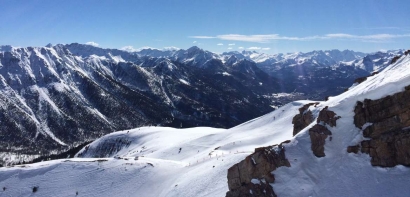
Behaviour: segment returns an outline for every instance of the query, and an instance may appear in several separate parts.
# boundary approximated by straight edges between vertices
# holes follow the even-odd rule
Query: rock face
[[[368,76],[364,76],[366,77],[360,77],[354,80],[354,83],[358,83],[359,84],[367,80]]]
[[[325,157],[324,148],[325,141],[328,136],[332,134],[325,126],[319,124],[315,124],[310,130],[309,128],[309,133],[311,141],[311,148],[313,152],[316,157]]]
[[[373,166],[392,167],[400,164],[403,165],[410,166],[410,102],[410,86],[406,86],[405,91],[379,99],[375,100],[366,99],[362,102],[358,101],[355,109],[354,124],[363,130],[363,136],[370,139],[361,142],[361,152],[369,154],[371,157],[371,163]]]
[[[354,146],[348,146],[347,148],[347,152],[350,153],[358,153],[359,149],[360,151],[360,146],[358,145]]]
[[[256,148],[254,153],[248,156],[242,161],[228,169],[228,184],[229,190],[226,194],[227,197],[248,197],[276,196],[272,188],[269,184],[274,182],[275,180],[274,176],[271,172],[275,170],[279,167],[284,166],[290,167],[290,164],[285,155],[285,150],[282,144],[290,141],[286,141],[278,145],[270,146],[266,147]]]
[[[337,114],[332,111],[328,110],[328,108],[327,106],[321,110],[317,119],[317,123],[322,123],[327,124],[332,127],[336,126],[336,120],[340,118],[340,116],[336,116],[336,115]]]
[[[398,55],[392,58],[394,59],[391,60],[391,64],[395,63],[395,61],[396,63],[398,59],[399,60],[403,55]],[[405,56],[409,54],[410,52],[410,50],[408,50],[404,52],[404,57]]]
[[[311,111],[307,109],[310,107],[310,106],[316,104],[314,103],[309,103],[300,108],[299,109],[299,114],[298,114],[293,117],[292,124],[294,124],[293,135],[294,136],[311,123],[313,122],[314,118]]]
[[[323,157],[325,156],[324,149],[324,145],[327,138],[327,137],[332,135],[331,131],[327,129],[328,128],[324,125],[328,125],[332,127],[336,126],[336,120],[340,118],[340,116],[336,116],[336,113],[327,109],[329,108],[327,106],[321,110],[317,119],[317,124],[315,125],[310,129],[309,128],[309,133],[311,141],[311,147],[312,151],[316,157]],[[331,142],[331,138],[330,136],[330,140]]]
[[[374,71],[376,72],[372,72],[370,76],[361,77],[354,80],[354,83],[358,83],[359,84],[367,80],[368,77],[373,76],[379,73],[380,72]]]

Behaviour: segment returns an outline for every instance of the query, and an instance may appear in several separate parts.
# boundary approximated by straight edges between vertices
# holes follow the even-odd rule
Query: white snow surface
[[[225,76],[231,76],[231,74],[227,72],[223,72],[222,75]]]
[[[346,152],[347,146],[355,145],[363,139],[361,131],[353,125],[354,107],[357,101],[365,99],[376,99],[402,91],[406,85],[410,85],[410,56],[400,59],[380,73],[353,87],[348,91],[310,108],[315,116],[326,106],[340,117],[336,127],[328,127],[332,134],[332,141],[327,140],[325,146],[325,158],[316,158],[311,151],[308,130],[316,121],[292,138],[293,125],[292,120],[302,105],[315,101],[299,101],[290,103],[270,113],[230,129],[219,129],[204,127],[184,129],[178,129],[163,127],[144,127],[112,133],[94,141],[83,155],[87,158],[64,159],[5,168],[0,168],[0,188],[6,187],[6,191],[0,191],[0,196],[75,196],[77,191],[79,196],[176,196],[180,197],[203,196],[215,197],[222,196],[228,191],[227,178],[227,169],[242,160],[256,148],[276,144],[291,139],[290,143],[285,145],[285,154],[292,167],[281,167],[272,172],[275,176],[275,183],[271,184],[277,196],[410,196],[410,168],[402,166],[390,168],[371,167],[369,156],[361,153],[355,154]],[[99,153],[102,144],[109,142],[118,142],[119,139],[128,143],[102,158],[92,158]],[[34,185],[40,189],[35,193],[31,192]]]
[[[288,125],[300,107],[310,101],[300,101],[288,104],[278,110],[230,129],[220,129],[205,127],[178,129],[163,127],[143,127],[125,131],[116,132],[105,136],[93,142],[87,152],[86,157],[92,156],[96,147],[105,141],[120,139],[127,139],[131,141],[130,146],[124,147],[116,153],[111,155],[106,155],[107,158],[86,158],[64,159],[6,168],[0,168],[0,187],[7,187],[2,195],[21,196],[74,196],[77,190],[80,196],[188,196],[224,196],[228,190],[227,181],[227,169],[253,152],[256,147],[266,146],[279,143],[292,137],[292,127]],[[39,190],[33,195],[31,187],[38,186]],[[114,159],[114,156],[119,156],[123,159]],[[139,156],[138,160],[134,160],[135,156]]]
[[[180,82],[186,85],[190,85],[190,83],[184,79],[179,79]]]
[[[273,172],[276,180],[272,185],[275,192],[280,196],[409,196],[410,192],[410,188],[408,184],[410,180],[410,169],[401,165],[391,168],[372,167],[370,163],[370,157],[366,154],[361,153],[355,154],[346,152],[347,147],[353,145],[357,145],[358,139],[363,138],[362,133],[359,129],[354,126],[353,121],[354,114],[353,110],[357,101],[363,101],[365,98],[370,99],[378,99],[399,92],[403,91],[405,86],[410,85],[410,56],[401,59],[396,63],[388,67],[382,72],[374,76],[370,77],[362,83],[352,88],[348,91],[325,102],[320,103],[316,108],[310,107],[315,115],[325,106],[329,106],[329,110],[334,111],[337,115],[342,117],[337,121],[337,127],[327,127],[332,133],[333,141],[326,140],[325,151],[326,156],[323,158],[316,158],[312,153],[310,149],[310,138],[307,130],[316,123],[315,122],[303,130],[296,136],[292,139],[290,144],[285,145],[287,158],[291,164],[290,168],[282,167]]]

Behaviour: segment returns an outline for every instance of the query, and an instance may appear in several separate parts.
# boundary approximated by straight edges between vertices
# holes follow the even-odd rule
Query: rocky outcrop
[[[337,114],[332,111],[328,110],[328,106],[327,106],[321,110],[317,119],[317,123],[321,123],[326,124],[332,127],[336,126],[336,121],[341,117],[335,115]]]
[[[324,157],[325,155],[324,151],[324,147],[327,137],[330,136],[330,141],[332,140],[331,135],[332,135],[331,131],[327,129],[326,125],[328,125],[332,127],[336,126],[336,121],[341,117],[335,115],[337,114],[332,111],[328,110],[327,106],[321,110],[317,119],[317,124],[315,125],[310,129],[309,128],[309,133],[311,141],[311,149],[315,156],[318,157]]]
[[[315,124],[310,130],[309,128],[309,133],[311,141],[311,149],[315,156],[318,157],[325,157],[324,148],[326,138],[332,134],[325,126],[319,124]]]
[[[410,130],[401,130],[403,131],[398,130],[382,137],[369,140],[361,141],[361,151],[370,155],[371,159],[371,163],[373,166],[392,167],[398,165],[403,165],[410,166]]]
[[[405,91],[379,99],[375,100],[366,99],[362,102],[358,101],[355,110],[354,123],[357,127],[361,128],[366,123],[373,123],[364,129],[364,137],[375,137],[379,136],[384,133],[406,127],[410,125],[410,117],[409,113],[410,109],[410,86],[406,86]]]
[[[347,148],[347,152],[350,153],[358,153],[360,149],[360,146],[358,145],[354,145],[356,146],[348,146]]]
[[[279,167],[284,166],[290,167],[290,164],[285,155],[285,149],[282,144],[290,141],[286,141],[278,145],[270,146],[266,147],[256,148],[254,153],[248,156],[242,161],[229,168],[227,177],[229,190],[226,194],[227,197],[248,197],[276,196],[270,184],[274,182],[276,177],[271,173]]]
[[[396,63],[398,59],[399,60],[403,55],[400,55],[393,57],[390,63],[391,64],[395,63],[395,61]],[[410,50],[408,50],[404,52],[404,57],[405,56],[407,56],[410,52]]]
[[[393,58],[392,59],[390,63],[391,64],[395,63],[396,61],[397,63],[398,58],[399,60],[401,56],[396,56]]]
[[[405,51],[403,55],[399,55],[392,58],[391,62],[389,63],[392,64],[394,63],[397,62],[397,60],[398,60],[404,55],[405,56],[407,56],[410,52],[410,50],[406,50],[408,51]]]
[[[406,86],[405,91],[379,99],[375,100],[366,99],[362,102],[358,101],[355,109],[354,124],[363,130],[363,136],[370,139],[361,142],[361,152],[369,154],[371,158],[371,164],[375,166],[390,167],[400,164],[410,166],[410,100],[410,86]]]
[[[283,143],[287,143],[290,141],[286,141],[278,145],[259,148],[255,149],[255,152],[247,157],[239,163],[231,167],[228,171],[228,184],[229,190],[226,195],[228,197],[264,196],[276,196],[270,184],[274,182],[275,178],[272,172],[281,166],[285,166],[290,167],[290,163],[286,158]],[[317,124],[312,127],[309,131],[310,138],[312,142],[311,148],[316,157],[325,157],[324,145],[327,138],[333,134],[326,128],[326,124],[332,127],[336,126],[336,120],[341,117],[337,115],[326,107],[320,111],[317,121]],[[294,117],[292,122],[294,125],[294,135],[313,122],[314,118],[312,113],[309,109],[310,106],[318,103],[309,103],[299,109],[299,113]]]
[[[359,84],[367,80],[368,76],[364,76],[366,77],[360,77],[354,80],[354,83],[358,83]]]
[[[358,78],[354,80],[354,83],[358,83],[359,84],[367,80],[368,77],[373,76],[379,73],[379,72],[376,71],[374,72],[369,76],[363,77]]]
[[[294,136],[307,126],[314,121],[314,118],[311,111],[308,108],[312,105],[318,104],[316,103],[309,103],[300,108],[299,109],[299,114],[298,114],[293,117],[292,124],[294,124],[293,135]]]

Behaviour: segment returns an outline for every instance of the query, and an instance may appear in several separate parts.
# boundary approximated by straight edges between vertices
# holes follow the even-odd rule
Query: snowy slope
[[[142,196],[179,196],[224,196],[228,189],[226,181],[227,169],[247,156],[257,147],[279,143],[291,137],[293,128],[290,123],[300,107],[309,101],[301,101],[288,104],[276,111],[228,130],[203,127],[187,129],[177,129],[161,127],[144,127],[131,130],[118,132],[107,135],[92,143],[84,156],[91,156],[99,153],[95,149],[99,144],[120,139],[132,143],[127,147],[125,146],[116,153],[101,159],[108,160],[98,162],[99,159],[87,158],[66,159],[27,165],[23,167],[0,168],[0,187],[7,187],[2,195],[32,196],[31,186],[40,186],[36,196],[73,196],[77,190],[80,196]],[[122,159],[113,159],[114,155],[129,158],[128,160]],[[144,156],[135,161],[134,156]],[[180,154],[178,148],[182,148]]]
[[[290,144],[286,145],[286,155],[291,165],[290,168],[282,167],[274,172],[277,181],[272,185],[275,192],[280,196],[408,196],[410,192],[408,185],[410,178],[410,169],[403,166],[398,166],[391,168],[372,167],[370,163],[370,157],[366,154],[361,153],[357,154],[347,153],[346,150],[347,146],[355,145],[363,139],[362,134],[358,128],[353,124],[354,108],[357,101],[361,101],[365,99],[376,99],[399,92],[403,91],[405,86],[410,85],[410,56],[403,57],[395,64],[389,66],[381,73],[369,78],[363,83],[336,97],[330,98],[328,102],[323,102],[315,108],[311,107],[312,112],[317,114],[322,107],[329,106],[329,110],[333,111],[342,118],[337,121],[337,127],[327,128],[332,132],[333,140],[325,142],[325,158],[316,158],[312,153],[310,149],[310,140],[308,132],[309,128],[315,124],[315,122],[306,128],[292,140]]]
[[[7,46],[0,46],[0,165],[8,165],[42,155],[64,151],[87,141],[93,140],[111,132],[148,125],[157,125],[179,127],[207,126],[229,128],[269,112],[272,101],[262,96],[277,92],[278,83],[254,65],[249,63],[234,67],[228,66],[213,58],[214,54],[195,47],[185,50],[174,50],[181,62],[172,59],[150,57],[115,49],[105,49],[83,44],[74,43],[65,45],[61,44],[53,46],[24,48]],[[243,67],[251,68],[252,73],[245,69]],[[230,75],[221,75],[226,72]]]
[[[84,158],[66,159],[0,169],[0,188],[6,187],[5,191],[0,191],[0,195],[9,196],[75,196],[76,191],[80,196],[224,196],[228,189],[226,177],[228,168],[242,160],[257,147],[276,144],[291,138],[290,144],[285,144],[286,156],[292,167],[281,167],[274,171],[275,183],[271,185],[278,196],[408,196],[410,189],[408,185],[410,178],[410,169],[402,166],[383,168],[371,166],[369,156],[365,154],[350,154],[346,152],[347,146],[355,145],[363,139],[362,134],[353,124],[353,110],[357,100],[376,99],[402,91],[410,82],[410,56],[403,57],[380,73],[353,87],[348,91],[310,108],[315,117],[326,105],[340,117],[336,127],[329,128],[334,139],[325,143],[325,157],[319,159],[313,155],[308,130],[315,122],[292,138],[292,119],[300,107],[313,101],[300,101],[290,103],[269,114],[227,130],[203,127],[186,129],[177,129],[162,127],[145,127],[112,133],[101,138],[82,150],[82,156],[87,157],[103,156],[109,158]],[[32,193],[32,186],[39,186],[37,193]],[[138,160],[134,160],[135,156],[139,156]]]

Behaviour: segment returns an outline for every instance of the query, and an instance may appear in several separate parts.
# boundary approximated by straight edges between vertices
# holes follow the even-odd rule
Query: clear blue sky
[[[44,46],[49,43],[70,43],[74,42],[83,43],[93,42],[104,48],[121,48],[128,46],[136,49],[146,46],[157,48],[169,47],[188,48],[194,45],[215,52],[220,52],[233,50],[254,49],[269,53],[337,49],[349,49],[366,52],[389,49],[410,48],[410,0],[279,0],[157,0],[118,0],[114,1],[90,0],[0,0],[0,45],[25,46]]]

